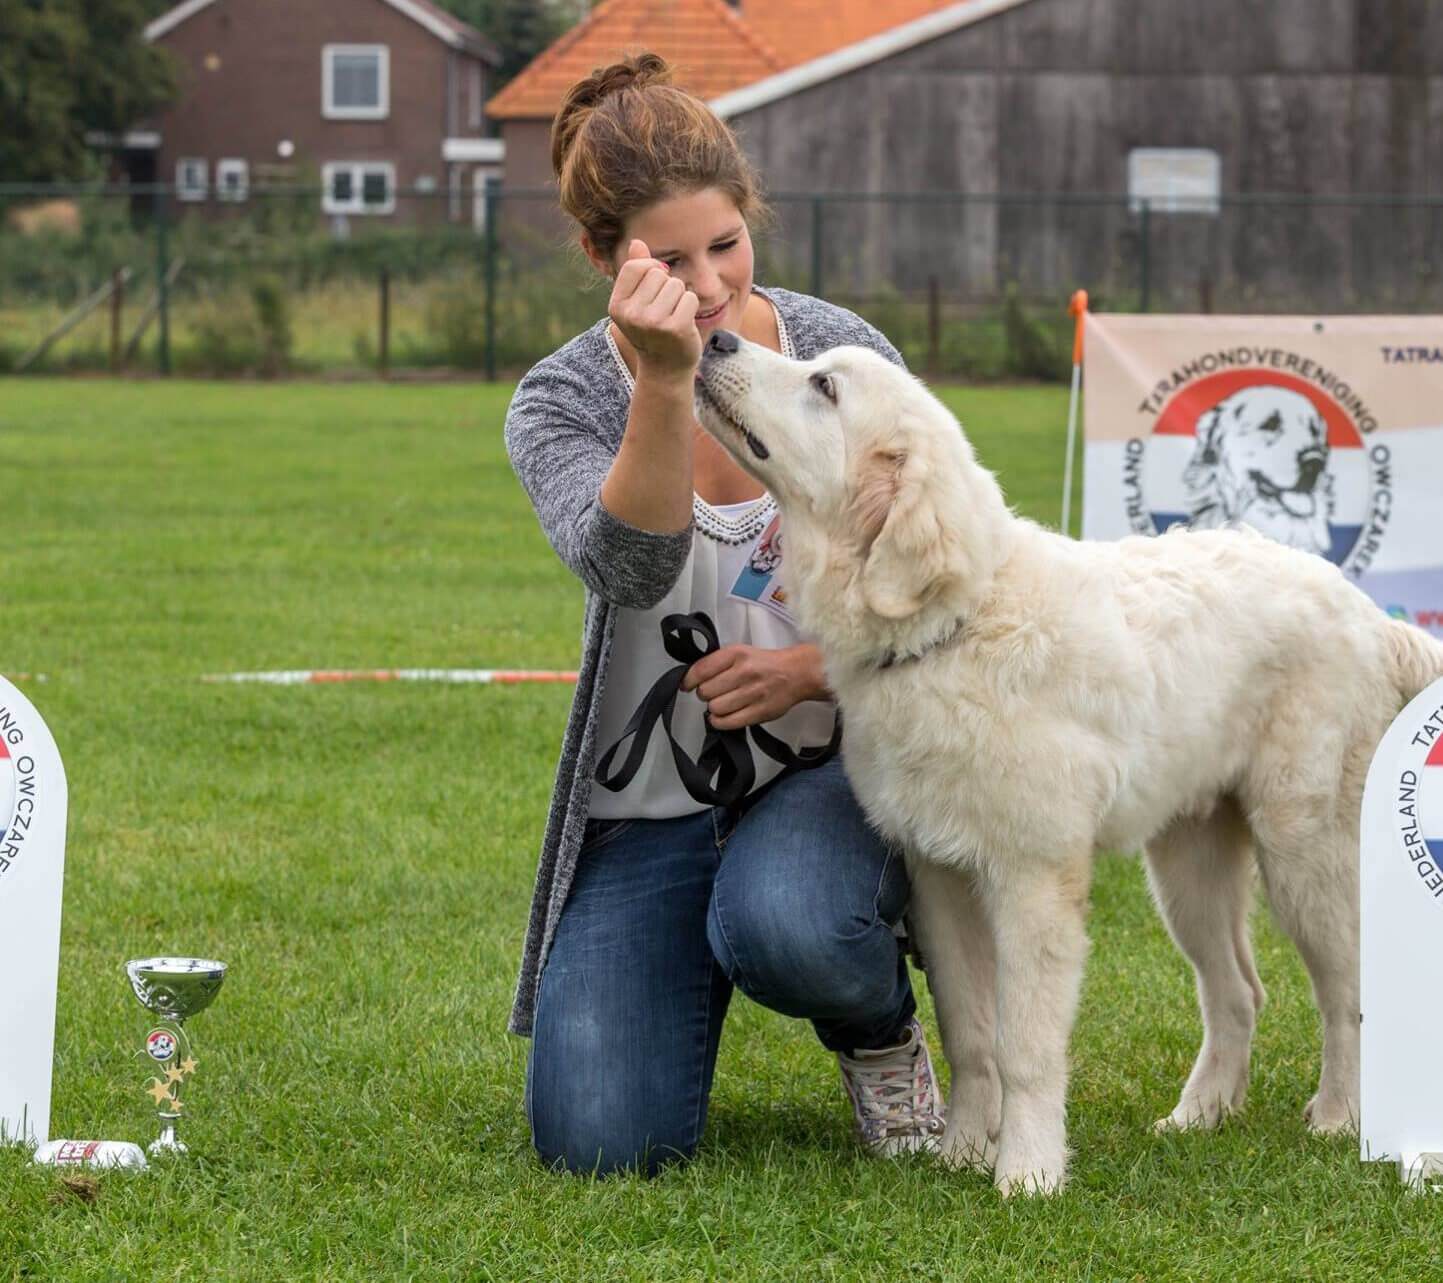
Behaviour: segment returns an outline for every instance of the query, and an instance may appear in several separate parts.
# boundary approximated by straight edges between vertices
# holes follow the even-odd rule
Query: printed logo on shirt
[[[788,608],[786,595],[777,580],[783,554],[779,514],[774,516],[758,537],[749,554],[748,559],[731,590],[729,596],[762,605],[787,622],[793,623],[792,616]]]

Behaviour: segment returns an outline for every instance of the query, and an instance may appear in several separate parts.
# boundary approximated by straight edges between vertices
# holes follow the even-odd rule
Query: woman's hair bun
[[[645,52],[592,71],[590,75],[575,83],[568,92],[556,116],[552,131],[552,163],[555,174],[559,177],[572,143],[591,112],[606,99],[627,89],[639,89],[652,84],[669,84],[672,79],[672,67],[663,57],[651,52]]]

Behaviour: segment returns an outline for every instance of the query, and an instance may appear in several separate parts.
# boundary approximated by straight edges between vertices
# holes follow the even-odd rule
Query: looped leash
[[[715,625],[705,612],[690,614],[670,614],[661,619],[662,644],[668,655],[679,662],[659,677],[632,715],[616,742],[600,757],[596,770],[597,783],[614,793],[624,790],[639,771],[655,726],[660,721],[667,736],[679,777],[691,798],[707,805],[732,807],[746,797],[755,782],[755,766],[748,742],[748,733],[759,750],[789,771],[812,769],[833,758],[841,742],[842,725],[839,713],[830,741],[824,746],[807,746],[796,752],[758,724],[744,729],[718,730],[708,720],[700,753],[694,761],[678,743],[672,729],[672,717],[685,674],[693,664],[721,648]],[[629,739],[630,745],[620,766],[613,771],[613,762]]]

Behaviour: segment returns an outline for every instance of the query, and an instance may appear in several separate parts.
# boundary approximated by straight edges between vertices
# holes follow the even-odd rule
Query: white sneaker
[[[858,1132],[865,1147],[877,1154],[886,1156],[921,1150],[937,1151],[945,1125],[933,1068],[922,1027],[915,1017],[910,1021],[904,1041],[893,1047],[874,1050],[857,1050],[854,1055],[837,1052],[845,1088],[853,1106]]]

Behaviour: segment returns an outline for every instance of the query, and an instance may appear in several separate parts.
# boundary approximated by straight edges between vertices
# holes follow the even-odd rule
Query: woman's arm
[[[646,243],[634,238],[616,278],[607,312],[637,356],[636,385],[621,446],[600,491],[601,502],[616,518],[647,531],[668,532],[687,529],[691,523],[693,488],[694,380],[701,353],[701,338],[694,321],[698,298],[658,260],[651,258]]]

